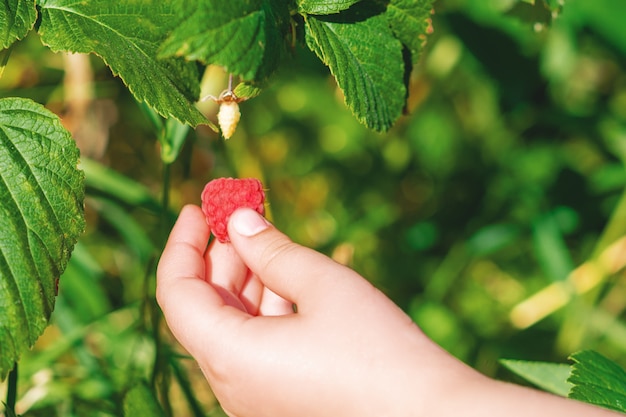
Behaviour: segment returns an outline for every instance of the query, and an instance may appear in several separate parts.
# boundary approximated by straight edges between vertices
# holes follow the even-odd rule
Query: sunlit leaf
[[[332,17],[320,17],[308,16],[306,20],[306,35],[307,44],[330,69],[344,94],[346,103],[360,122],[377,131],[387,131],[401,114],[405,102],[406,92],[404,82],[404,66],[402,58],[402,45],[394,36],[385,17],[381,15],[343,17],[343,13]]]
[[[278,66],[285,44],[284,34],[288,32],[289,15],[285,3],[274,0],[254,0],[246,2],[225,2],[218,0],[197,1],[180,3],[185,19],[161,46],[160,56],[165,57],[182,56],[190,60],[196,60],[208,64],[222,65],[229,72],[236,74],[247,80],[262,80],[268,77]]]
[[[69,0],[42,0],[40,4],[41,10],[41,24],[39,31],[43,42],[53,50],[96,54],[102,58],[115,75],[119,75],[137,99],[145,102],[165,117],[170,116],[193,126],[209,122],[193,105],[199,95],[199,75],[195,64],[176,59],[160,60],[156,59],[157,49],[166,36],[178,23],[177,8],[170,2],[162,2],[155,0],[137,0],[130,2],[77,2]]]
[[[422,48],[426,41],[426,36],[431,27],[430,19],[433,0],[391,0],[387,7],[387,10],[385,14],[394,33],[403,44],[408,48],[411,53],[411,60],[413,63],[417,62]]]
[[[46,327],[55,302],[57,280],[65,268],[77,239],[84,229],[83,203],[84,195],[83,173],[77,169],[78,151],[69,133],[65,130],[56,116],[38,104],[26,99],[9,98],[0,100],[0,379],[4,378],[24,349],[31,347]]]
[[[233,93],[238,97],[243,98],[253,98],[259,95],[262,91],[261,87],[257,87],[247,83],[240,83],[233,89]]]
[[[572,369],[571,375],[568,381],[574,385],[569,393],[569,397],[600,406],[623,412],[626,412],[626,372],[619,365],[600,354],[594,351],[586,350],[574,354],[570,357],[574,362]]]
[[[0,7],[0,48],[7,48],[15,41],[23,38],[32,28],[36,19],[35,0],[5,0]]]
[[[538,387],[552,393],[562,396],[567,396],[572,386],[568,381],[570,374],[570,365],[566,364],[504,359],[500,361],[506,368]]]

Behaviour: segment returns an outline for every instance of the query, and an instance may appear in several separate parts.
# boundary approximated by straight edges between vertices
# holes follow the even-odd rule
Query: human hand
[[[229,223],[230,243],[215,242],[205,251],[210,232],[199,207],[187,206],[182,211],[169,239],[158,268],[157,296],[171,330],[179,341],[196,359],[224,409],[232,416],[329,416],[363,416],[404,415],[407,399],[411,399],[414,415],[426,415],[428,394],[444,388],[437,385],[443,374],[450,378],[469,371],[430,341],[396,305],[355,272],[312,250],[293,243],[254,211],[242,208],[233,214]],[[297,304],[297,314],[292,311],[292,303]]]
[[[239,209],[231,217],[229,224],[230,243],[213,242],[207,250],[209,230],[200,207],[186,205],[172,231],[157,270],[157,297],[172,333],[198,362],[221,405],[230,416],[339,416],[344,417],[397,416],[539,416],[596,417],[617,415],[603,409],[487,378],[452,357],[427,338],[398,307],[357,273],[310,249],[295,244],[252,209]],[[291,307],[297,304],[297,314]]]

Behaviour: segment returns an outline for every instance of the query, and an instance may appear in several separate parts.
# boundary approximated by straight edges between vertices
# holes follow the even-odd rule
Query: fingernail
[[[251,237],[266,229],[269,225],[266,219],[254,210],[244,208],[236,210],[231,217],[232,225],[235,231],[242,236]]]

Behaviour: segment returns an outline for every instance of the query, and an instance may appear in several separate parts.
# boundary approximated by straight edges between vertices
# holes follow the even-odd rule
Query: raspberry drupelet
[[[205,215],[210,229],[213,234],[220,242],[224,243],[230,241],[228,234],[227,224],[231,214],[237,209],[241,207],[247,207],[255,210],[262,215],[265,215],[265,194],[262,183],[256,178],[218,178],[207,183],[201,195],[202,203],[202,210]]]

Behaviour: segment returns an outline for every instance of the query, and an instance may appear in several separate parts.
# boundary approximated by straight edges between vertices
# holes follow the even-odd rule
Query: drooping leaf
[[[626,371],[614,362],[595,351],[585,350],[571,355],[570,359],[574,361],[570,378],[568,380],[573,386],[568,396],[572,398],[607,408],[623,412],[626,412]]]
[[[124,417],[159,417],[165,415],[154,395],[146,385],[141,382],[130,389],[125,396],[123,404],[124,412]]]
[[[343,13],[326,17],[307,16],[305,20],[307,44],[329,68],[344,94],[346,103],[360,122],[377,131],[387,131],[401,114],[405,102],[406,90],[403,80],[405,70],[402,55],[402,45],[394,36],[384,15],[376,14],[369,16],[359,14],[348,14]]]
[[[566,364],[504,359],[500,361],[506,368],[538,387],[546,391],[562,396],[567,396],[572,386],[572,384],[567,381],[570,374],[570,365]]]
[[[422,48],[426,41],[426,37],[431,25],[430,19],[433,0],[391,0],[387,7],[385,15],[396,37],[407,47],[411,54],[411,61],[414,65],[419,58]]]
[[[299,3],[299,11],[306,14],[323,15],[337,13],[348,8],[362,0],[301,0]]]
[[[179,22],[178,11],[173,2],[163,2],[155,0],[137,0],[121,2],[108,2],[103,0],[88,2],[78,2],[70,0],[40,0],[41,22],[39,31],[43,43],[55,51],[94,53],[102,58],[115,75],[119,75],[137,99],[145,102],[165,117],[171,116],[192,126],[209,123],[193,104],[199,97],[199,74],[195,64],[176,59],[160,60],[156,57],[158,48],[168,34]]]
[[[285,35],[289,30],[289,12],[284,2],[276,0],[253,0],[245,2],[226,2],[219,0],[196,1],[190,2],[182,2],[183,14],[187,17],[161,46],[160,57],[182,56],[190,60],[195,60],[208,64],[214,64],[222,66],[229,72],[236,74],[247,80],[263,81],[278,67],[285,45]]]
[[[32,29],[36,19],[35,0],[5,0],[0,7],[0,49],[8,48],[11,44],[17,40],[21,39]]]
[[[54,306],[57,281],[66,266],[73,248],[84,227],[83,203],[84,195],[84,175],[78,168],[78,150],[69,133],[65,130],[56,116],[38,104],[26,99],[8,98],[0,100],[0,379],[4,378],[24,349],[31,347],[46,327]]]

